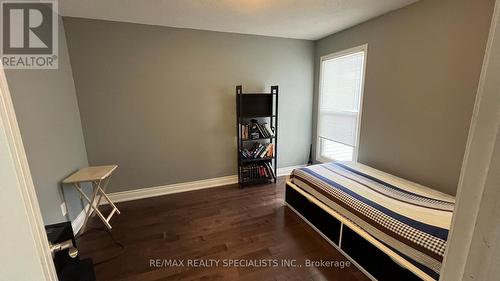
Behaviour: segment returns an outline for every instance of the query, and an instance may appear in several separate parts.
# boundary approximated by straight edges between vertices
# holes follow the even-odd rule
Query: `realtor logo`
[[[57,2],[53,1],[1,1],[1,8],[2,23],[1,62],[4,68],[23,69],[54,69],[58,67],[57,55],[58,47],[57,41],[58,29]]]

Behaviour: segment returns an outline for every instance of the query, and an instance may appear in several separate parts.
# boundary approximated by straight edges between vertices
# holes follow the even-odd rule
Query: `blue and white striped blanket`
[[[454,197],[444,194],[421,185],[416,184],[358,163],[350,162],[334,162],[293,170],[290,180],[296,185],[330,207],[344,217],[357,225],[376,239],[397,253],[433,278],[438,279],[452,217],[455,201]]]

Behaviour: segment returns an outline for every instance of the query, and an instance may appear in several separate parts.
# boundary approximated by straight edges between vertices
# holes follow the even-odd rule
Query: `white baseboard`
[[[290,174],[293,170],[297,168],[301,168],[307,166],[304,164],[302,165],[290,166],[288,167],[278,168],[277,172],[278,176],[286,176],[290,175]]]
[[[174,184],[153,187],[141,188],[125,191],[120,192],[116,192],[108,194],[109,198],[115,203],[141,199],[171,194],[202,189],[233,184],[238,182],[237,176],[226,176],[217,178],[194,181]],[[102,202],[105,204],[108,202]]]
[[[183,192],[203,189],[228,185],[237,183],[238,179],[237,175],[232,175],[223,177],[201,180],[181,183],[145,188],[140,188],[126,191],[110,193],[108,195],[111,200],[116,203],[147,198]],[[277,172],[278,176],[285,176],[290,174],[293,169],[303,167],[306,165],[297,165],[288,167],[278,168]],[[107,204],[106,200],[102,203],[103,204]]]
[[[87,211],[89,207],[88,203],[87,205],[77,216],[71,223],[74,235],[76,236],[76,235],[80,230],[83,225],[85,218],[86,211]]]

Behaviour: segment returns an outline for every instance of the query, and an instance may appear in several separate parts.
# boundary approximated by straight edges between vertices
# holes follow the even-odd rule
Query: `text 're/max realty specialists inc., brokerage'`
[[[268,267],[314,267],[335,268],[342,269],[352,266],[349,260],[313,260],[307,259],[303,260],[291,259],[164,259],[158,258],[158,259],[149,259],[149,266],[157,268],[180,267],[218,267],[227,268],[231,267],[238,268],[244,268],[255,267],[259,268]]]

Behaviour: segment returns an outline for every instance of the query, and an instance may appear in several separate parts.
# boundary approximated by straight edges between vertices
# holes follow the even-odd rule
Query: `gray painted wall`
[[[434,188],[450,194],[455,194],[458,181],[487,38],[494,0],[423,0],[414,4],[317,41],[315,60],[315,101],[318,95],[319,58],[324,55],[367,43],[368,50],[359,152],[359,161],[376,168]],[[316,120],[316,106],[313,115]]]
[[[280,86],[279,108],[279,167],[303,164],[307,162],[311,137],[314,42],[309,41],[174,28],[64,17],[64,22],[89,161],[91,165],[116,163],[120,166],[110,184],[110,192],[218,177],[236,174],[235,85],[242,84],[245,91],[269,91],[270,86],[276,84]]]
[[[80,118],[72,74],[67,49],[62,20],[59,20],[59,70],[6,70],[6,75],[29,164],[45,225],[69,220],[62,215],[60,205],[64,199],[60,183],[62,179],[83,166],[88,165]],[[73,219],[81,210],[81,203],[75,190],[71,187],[64,187],[64,193],[69,213],[69,219]]]

